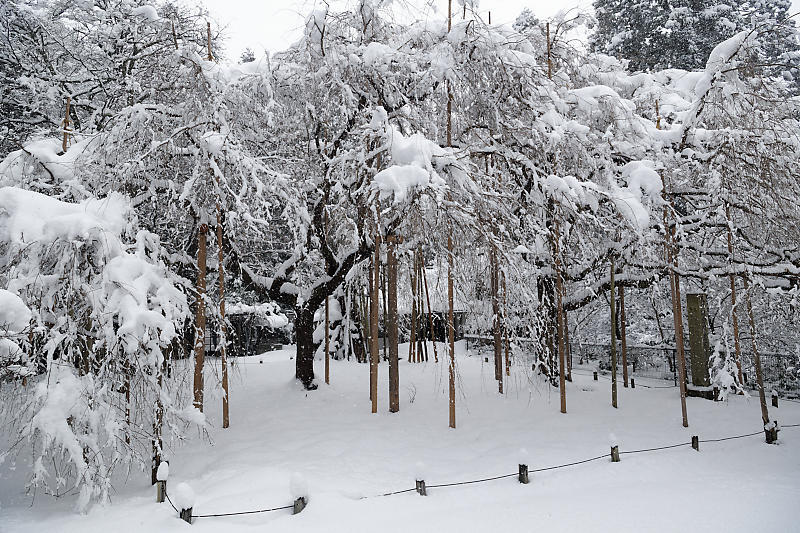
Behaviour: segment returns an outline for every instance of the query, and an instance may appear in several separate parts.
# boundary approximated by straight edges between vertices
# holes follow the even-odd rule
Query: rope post
[[[192,523],[192,508],[187,508],[189,509],[181,509],[179,513],[180,517],[180,519],[190,524]]]
[[[631,377],[630,380],[630,386],[633,390],[635,387],[635,381],[633,377]]]
[[[166,484],[167,484],[166,480],[160,480],[156,482],[156,488],[157,496],[156,503],[163,503],[165,500],[166,488]]]
[[[594,381],[598,381],[598,373],[599,372],[595,371],[593,373],[593,379]]]
[[[618,446],[616,445],[615,445],[611,447],[611,461],[614,462],[620,462],[620,458]]]
[[[699,452],[699,437],[695,435],[691,437],[691,445],[693,449]]]
[[[519,474],[518,478],[520,483],[525,484],[529,484],[529,477],[528,466],[524,464],[519,464]]]
[[[424,480],[416,480],[416,490],[420,496],[426,496],[427,494],[426,489],[426,485]]]
[[[156,479],[157,503],[163,503],[165,500],[167,485],[167,481],[169,474],[169,461],[162,461],[160,462],[156,471]]]
[[[306,497],[299,497],[295,499],[293,506],[293,515],[298,514],[303,511],[307,504]]]
[[[772,407],[777,408],[778,408],[779,404],[778,403],[778,395],[777,391],[773,390],[771,394],[771,401]]]
[[[720,395],[720,389],[717,387],[713,387],[713,401],[719,401],[721,400]]]

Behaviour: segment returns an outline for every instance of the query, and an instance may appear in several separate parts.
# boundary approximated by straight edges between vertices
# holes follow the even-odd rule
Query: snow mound
[[[196,500],[196,497],[193,489],[185,482],[178,483],[170,493],[172,502],[179,510],[193,508]]]

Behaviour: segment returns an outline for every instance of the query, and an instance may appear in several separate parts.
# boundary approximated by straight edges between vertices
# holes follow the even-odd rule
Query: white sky
[[[316,7],[324,4],[324,0],[203,0],[215,20],[226,29],[229,59],[237,59],[245,48],[250,47],[260,56],[265,49],[273,52],[284,49],[300,38],[306,16]],[[484,20],[488,20],[487,13],[492,11],[492,24],[511,23],[526,6],[540,19],[551,17],[560,11],[582,6],[586,10],[591,4],[591,0],[479,0],[479,12]],[[394,5],[403,6],[412,18],[445,18],[447,9],[447,0],[394,0]],[[356,5],[358,0],[329,0],[335,9]],[[793,0],[793,12],[800,12],[800,0]],[[458,0],[453,0],[454,14],[459,12]]]
[[[246,47],[251,47],[259,56],[265,49],[273,52],[284,49],[300,38],[306,16],[316,7],[325,4],[320,0],[203,0],[214,18],[224,27],[228,45],[228,57],[235,60]],[[540,18],[550,17],[559,11],[580,5],[589,6],[592,0],[480,0],[478,10],[484,20],[488,20],[487,13],[491,10],[493,24],[513,22],[521,11],[527,7]],[[395,0],[395,4],[404,5],[414,18],[446,18],[447,0]],[[336,10],[344,6],[357,4],[356,0],[334,0],[330,2]],[[457,0],[453,0],[454,14],[460,9]]]

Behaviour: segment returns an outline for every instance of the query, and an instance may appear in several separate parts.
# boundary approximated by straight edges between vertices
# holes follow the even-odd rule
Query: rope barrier
[[[447,483],[426,485],[426,489],[437,488],[443,488],[480,483],[518,476],[518,472],[500,475],[473,480]],[[192,515],[192,518],[202,518],[221,517],[254,514],[289,509],[293,509],[293,504],[272,508],[248,511],[199,515]],[[537,468],[528,470],[529,473],[541,472],[574,466],[608,458],[610,454],[606,454],[586,459],[559,465]],[[619,451],[619,455],[651,452],[687,446],[691,446],[692,442],[688,442],[658,447],[634,450]],[[746,434],[714,439],[699,439],[698,443],[711,443],[750,437],[764,434],[764,430]],[[417,491],[417,487],[370,496],[364,496],[358,499],[367,499],[375,497],[384,497]],[[799,423],[778,426],[782,429],[800,427]],[[181,513],[170,499],[169,494],[165,491],[166,498],[176,512]]]

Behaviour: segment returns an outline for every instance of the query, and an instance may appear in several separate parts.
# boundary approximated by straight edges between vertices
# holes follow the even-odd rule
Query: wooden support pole
[[[193,389],[194,393],[194,407],[203,412],[204,377],[204,366],[206,322],[205,309],[206,275],[207,236],[208,226],[204,223],[199,226],[198,237],[198,264],[197,299],[195,337],[195,361]]]
[[[619,319],[620,323],[621,345],[621,349],[623,372],[623,384],[626,389],[628,387],[629,377],[628,372],[627,349],[626,320],[626,314],[624,294],[624,288],[621,283],[618,287],[620,310],[620,315]]]
[[[779,407],[779,397],[777,391],[773,390],[771,394],[771,401],[772,407],[777,408]]]
[[[455,369],[454,328],[454,311],[453,276],[453,257],[452,228],[448,228],[448,233],[448,322],[449,360],[449,427],[456,428],[455,395]]]
[[[427,494],[426,488],[426,484],[424,480],[416,480],[416,490],[420,496],[426,496]]]
[[[190,524],[192,523],[192,508],[187,508],[189,509],[181,509],[179,512],[180,519]]]
[[[552,237],[553,259],[556,282],[556,313],[559,367],[560,413],[567,414],[566,385],[566,365],[565,328],[563,298],[563,282],[561,268],[561,262],[560,241],[561,237],[557,210],[553,209],[553,233]],[[549,39],[548,41],[548,51],[549,49]],[[549,61],[549,51],[548,53],[548,63]]]
[[[399,237],[392,235],[386,236],[387,248],[388,305],[387,332],[389,339],[389,411],[394,413],[399,411],[399,364],[398,341],[397,294],[397,275],[396,244],[403,241]]]
[[[167,480],[160,480],[156,482],[156,503],[162,503],[165,501],[165,497],[167,484]]]
[[[416,317],[418,309],[417,308],[417,293],[416,289],[417,285],[416,272],[416,252],[413,252],[412,265],[410,270],[411,295],[412,295],[410,319],[409,348],[408,346],[408,362],[419,362],[420,359],[416,349],[416,335],[417,321]]]
[[[618,408],[617,389],[617,373],[616,328],[616,316],[615,293],[615,268],[613,256],[610,265],[610,298],[611,320],[611,362],[612,384],[612,407]]]
[[[378,387],[378,367],[380,355],[379,353],[378,334],[379,294],[380,272],[380,238],[376,228],[376,233],[374,239],[374,249],[372,275],[370,286],[371,291],[370,298],[370,387],[371,409],[371,413],[377,413],[378,403],[377,393]]]
[[[594,381],[598,381],[598,371],[594,370],[596,371],[593,371],[593,379]]]
[[[633,377],[631,377],[630,380],[630,386],[633,390],[635,387],[635,381]]]
[[[307,501],[305,497],[299,497],[294,500],[293,506],[293,515],[297,515],[304,510],[307,504]]]
[[[229,375],[227,361],[227,329],[226,322],[225,287],[225,276],[223,242],[223,226],[220,201],[217,201],[217,234],[218,256],[219,292],[220,332],[219,336],[220,352],[222,372],[222,386],[223,390],[222,405],[222,428],[228,428],[230,424],[229,409]],[[219,178],[217,178],[217,184],[219,187]]]
[[[699,437],[697,436],[692,436],[691,439],[691,445],[694,450],[699,451]]]
[[[750,330],[751,344],[756,375],[763,424],[767,443],[773,443],[777,438],[777,424],[771,424],[769,416],[764,385],[762,368],[760,354],[757,345],[757,334],[755,324],[751,297],[749,291],[749,283],[747,275],[744,275],[743,282],[746,308]]]

